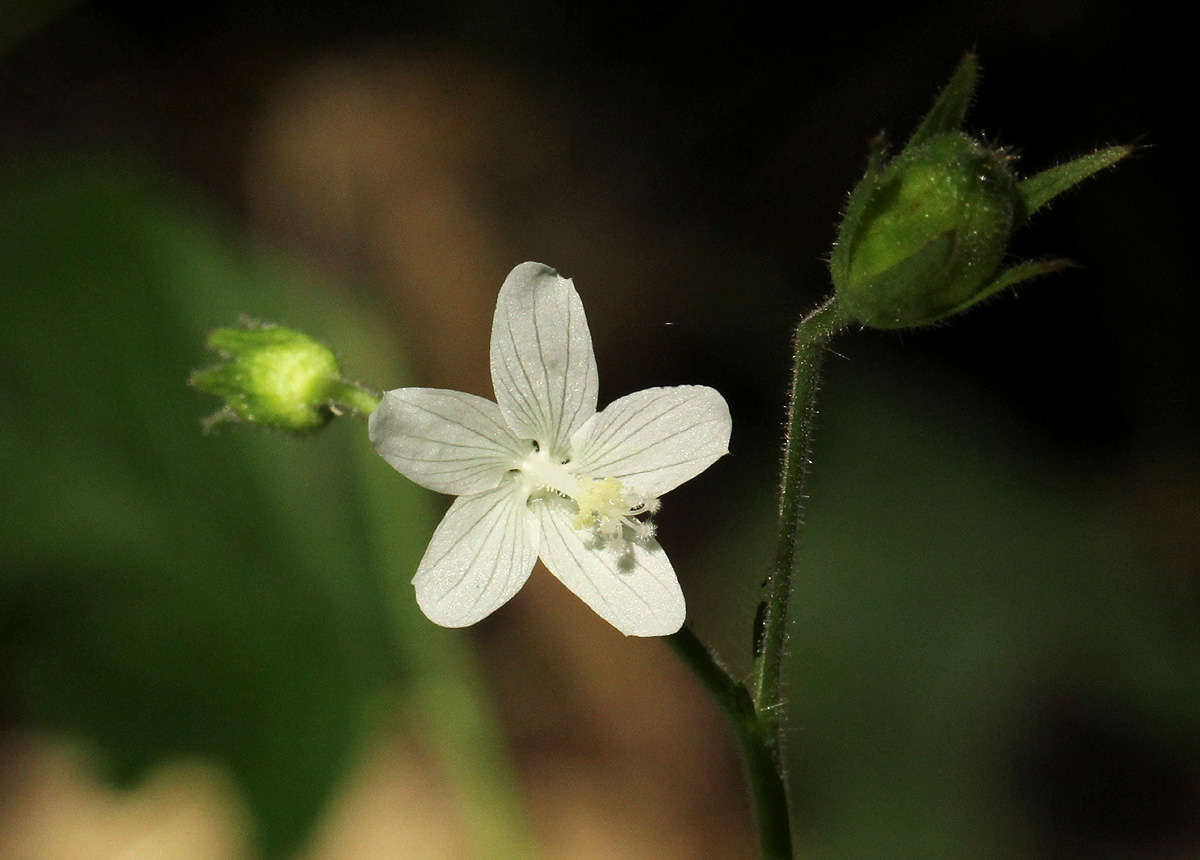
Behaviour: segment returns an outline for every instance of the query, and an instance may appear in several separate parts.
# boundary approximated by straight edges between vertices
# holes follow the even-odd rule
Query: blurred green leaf
[[[950,372],[916,367],[897,352],[875,353],[862,339],[835,344],[850,360],[828,362],[804,530],[793,588],[784,696],[787,758],[799,856],[850,858],[1159,856],[1155,839],[1189,841],[1200,758],[1200,640],[1193,582],[1184,558],[1176,571],[1147,563],[1131,522],[1134,515],[1187,524],[1186,512],[1144,511],[1145,499],[1130,499],[1127,466],[1043,446],[1034,426],[1020,423]],[[711,550],[712,578],[689,589],[691,620],[740,673],[749,671],[747,630],[759,597],[758,576],[771,563],[774,509],[763,480],[743,490],[745,518],[723,533],[724,545]],[[1057,715],[1081,712],[1100,725],[1104,747]],[[1181,486],[1192,487],[1195,474],[1179,466]],[[1079,810],[1072,822],[1053,817],[1064,807]],[[1040,840],[1066,833],[1070,849]]]
[[[405,378],[386,326],[350,297],[325,293],[302,271],[236,254],[162,187],[112,168],[41,168],[5,175],[0,194],[0,312],[4,320],[0,457],[5,492],[0,503],[0,638],[4,675],[0,693],[20,718],[33,726],[72,733],[98,749],[112,776],[129,781],[168,756],[203,755],[226,764],[247,793],[265,856],[284,856],[296,847],[352,761],[389,684],[409,682],[429,656],[421,651],[407,582],[432,529],[429,495],[393,475],[371,452],[362,421],[346,419],[307,441],[255,430],[203,436],[199,421],[213,406],[185,384],[190,370],[206,360],[205,333],[246,313],[297,325],[349,350],[342,365],[392,386]],[[389,523],[386,535],[372,534],[377,520]]]
[[[1024,856],[1055,791],[1089,799],[1094,828],[1107,826],[1096,796],[1116,791],[1123,814],[1136,818],[1148,804],[1114,764],[1112,785],[1096,785],[1068,771],[1021,784],[1022,763],[1047,736],[1047,711],[1079,698],[1101,702],[1106,713],[1134,712],[1120,727],[1136,748],[1170,748],[1172,771],[1200,774],[1200,635],[1186,623],[1161,571],[1144,567],[1120,512],[1119,483],[1102,479],[1103,463],[1066,463],[1036,441],[1036,429],[1018,424],[953,377],[860,357],[852,364],[834,364],[825,389],[807,526],[794,590],[789,705],[797,806],[813,855],[840,857]],[[1078,755],[1105,757],[1110,751],[1083,749]],[[1094,856],[1081,841],[1078,856]],[[1070,735],[1052,742],[1079,743]]]

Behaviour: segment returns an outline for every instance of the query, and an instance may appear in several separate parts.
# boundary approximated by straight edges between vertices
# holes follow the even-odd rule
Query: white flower
[[[673,569],[647,518],[659,509],[658,497],[698,474],[727,452],[732,423],[727,405],[718,391],[702,386],[652,388],[620,398],[597,414],[597,368],[583,307],[571,281],[542,264],[526,262],[513,269],[500,290],[492,328],[490,363],[497,403],[458,391],[407,387],[387,392],[369,420],[370,439],[380,455],[407,478],[431,490],[458,496],[436,530],[413,579],[418,603],[428,618],[444,627],[473,625],[506,602],[525,584],[539,555],[550,572],[608,622],[627,635],[650,636],[676,633],[685,618],[684,599]]]

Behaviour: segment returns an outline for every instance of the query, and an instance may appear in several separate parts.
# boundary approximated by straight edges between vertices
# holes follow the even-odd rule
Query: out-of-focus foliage
[[[429,534],[428,495],[393,477],[370,451],[363,422],[348,418],[307,440],[254,429],[203,436],[199,421],[215,404],[186,385],[189,372],[204,360],[204,333],[245,313],[298,325],[348,349],[342,365],[394,383],[403,380],[392,337],[343,297],[335,302],[302,273],[237,255],[161,189],[116,170],[77,167],[6,172],[0,186],[0,318],[4,319],[0,459],[4,491],[0,505],[0,697],[22,725],[68,732],[97,750],[108,774],[129,781],[168,756],[204,756],[228,765],[249,799],[264,854],[277,857],[295,847],[350,764],[386,684],[410,682],[424,660],[403,630],[415,620],[406,583]]]
[[[1195,803],[1200,795],[1200,634],[1192,622],[1196,592],[1185,562],[1144,543],[1142,517],[1170,522],[1176,515],[1125,495],[1131,476],[1105,473],[1096,462],[1078,469],[1051,458],[1030,426],[1020,426],[952,375],[879,362],[863,339],[848,336],[834,346],[852,360],[833,359],[823,394],[807,520],[794,588],[785,692],[790,772],[801,855],[842,858],[984,856],[1188,856],[1195,847]],[[772,511],[765,509],[739,534],[722,569],[768,564]],[[740,641],[733,637],[723,648],[736,659]],[[734,589],[723,603],[748,600]]]
[[[1186,837],[1200,769],[1200,636],[1186,621],[1189,610],[1172,570],[1148,566],[1134,535],[1132,506],[1094,470],[1084,473],[1047,460],[1028,428],[1007,421],[949,376],[904,380],[875,367],[871,375],[835,374],[828,389],[826,430],[794,609],[791,712],[809,772],[823,773],[823,787],[808,784],[807,804],[825,832],[829,857],[950,856],[1023,855],[1023,840],[1058,840],[1055,856],[1093,856],[1116,847],[1148,849],[1156,839]]]

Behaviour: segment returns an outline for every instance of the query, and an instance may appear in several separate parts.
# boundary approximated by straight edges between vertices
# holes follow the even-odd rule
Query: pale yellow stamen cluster
[[[654,536],[655,526],[645,518],[659,511],[660,503],[657,498],[648,498],[628,487],[615,477],[596,478],[573,474],[569,459],[560,460],[551,457],[547,448],[532,442],[532,450],[515,467],[531,499],[538,493],[550,492],[576,503],[578,511],[571,522],[575,529],[592,532],[601,542],[617,541],[628,535],[633,541],[645,541]]]
[[[637,518],[643,514],[651,514],[659,510],[660,502],[656,499],[645,499],[639,494],[624,487],[618,478],[609,477],[596,479],[581,477],[575,499],[579,509],[572,523],[576,529],[593,529],[598,536],[609,541],[622,537],[623,528],[629,528],[634,540],[647,540],[654,535],[654,524]]]

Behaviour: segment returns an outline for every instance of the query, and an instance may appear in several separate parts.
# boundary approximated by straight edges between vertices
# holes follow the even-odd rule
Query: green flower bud
[[[1018,182],[1008,155],[978,142],[959,131],[973,94],[977,73],[975,56],[968,54],[900,154],[885,165],[880,144],[876,144],[865,176],[851,194],[829,266],[842,312],[867,326],[881,328],[922,326],[949,317],[1011,286],[1070,265],[1063,260],[1025,262],[999,272],[1012,233],[1052,199],[1097,172],[1119,162],[1133,151],[1128,146],[1108,146]]]
[[[318,429],[343,410],[370,412],[377,401],[369,392],[343,379],[337,359],[330,349],[300,331],[269,325],[257,325],[244,328],[225,328],[212,331],[207,346],[229,360],[194,373],[189,381],[196,389],[224,398],[225,408],[205,420],[206,428],[225,422],[242,420],[286,430],[307,431]]]
[[[833,273],[840,302],[849,314],[868,326],[884,328],[918,326],[943,317],[970,300],[987,285],[1002,260],[1014,226],[1019,200],[1016,179],[1004,154],[985,147],[959,132],[942,134],[904,152],[876,175],[868,175],[853,192],[850,206],[859,216],[843,223],[837,245],[846,262]]]

